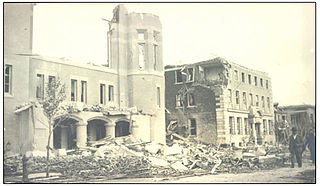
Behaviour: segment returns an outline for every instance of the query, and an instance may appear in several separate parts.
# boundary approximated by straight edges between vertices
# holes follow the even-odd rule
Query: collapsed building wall
[[[215,133],[216,140],[212,140],[219,144],[228,144],[236,146],[241,146],[249,144],[256,144],[260,145],[264,143],[275,143],[272,100],[272,92],[271,81],[266,73],[253,70],[227,61],[221,58],[214,58],[214,59],[196,63],[191,65],[167,66],[165,74],[166,80],[166,105],[168,110],[176,114],[176,109],[173,104],[177,105],[180,98],[178,95],[184,87],[200,87],[204,88],[213,92],[211,95],[214,105],[214,109],[210,112],[214,112],[216,129],[211,132]],[[202,97],[200,91],[196,88],[194,93],[195,97],[198,96]],[[167,113],[168,118],[173,117]],[[202,104],[207,104],[205,99]],[[200,113],[205,111],[197,111]]]

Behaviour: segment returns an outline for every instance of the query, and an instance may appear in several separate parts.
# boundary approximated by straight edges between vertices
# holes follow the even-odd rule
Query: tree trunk
[[[46,168],[46,176],[48,179],[49,175],[49,165],[50,151],[50,141],[52,132],[51,129],[51,121],[50,119],[49,126],[49,133],[47,147],[47,153]]]

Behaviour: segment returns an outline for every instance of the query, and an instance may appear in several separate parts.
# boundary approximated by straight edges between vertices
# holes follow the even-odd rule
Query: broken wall
[[[181,135],[185,134],[190,134],[190,119],[196,119],[196,131],[197,135],[194,137],[205,143],[217,143],[217,131],[216,110],[216,106],[215,93],[210,89],[205,87],[199,86],[194,86],[193,82],[185,83],[188,88],[188,92],[194,95],[195,106],[176,107],[176,96],[180,90],[184,88],[184,85],[181,83],[175,83],[175,70],[167,70],[165,73],[166,95],[166,108],[171,113],[166,113],[166,123],[167,125],[173,120],[179,121],[177,132]],[[183,99],[186,101],[187,97],[186,95]]]

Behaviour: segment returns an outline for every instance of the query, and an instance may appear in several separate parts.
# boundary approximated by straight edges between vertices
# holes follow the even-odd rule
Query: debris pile
[[[66,150],[66,152],[56,151],[60,153],[50,159],[50,172],[58,172],[65,176],[71,177],[88,178],[98,176],[110,177],[122,175],[126,177],[131,177],[178,176],[182,175],[230,173],[238,173],[264,169],[270,169],[282,166],[288,161],[289,154],[286,147],[265,146],[261,147],[245,147],[241,148],[229,147],[217,147],[213,145],[202,144],[192,139],[176,140],[170,146],[154,143],[143,142],[136,140],[131,136],[115,138],[107,137],[98,141],[91,141],[87,147],[80,147],[77,149]],[[13,156],[15,157],[5,158],[4,165],[5,174],[22,173],[22,165],[21,156]],[[29,166],[28,168],[30,173],[45,172],[46,164],[46,157],[30,157],[28,161]]]

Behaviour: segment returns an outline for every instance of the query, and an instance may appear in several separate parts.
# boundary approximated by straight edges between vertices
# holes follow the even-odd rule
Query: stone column
[[[115,129],[116,125],[113,121],[112,123],[105,123],[106,137],[109,136],[113,138],[115,138]]]
[[[68,149],[68,127],[66,126],[62,126],[60,127],[61,129],[61,136],[60,141],[61,145],[61,149]]]
[[[76,125],[76,133],[77,143],[76,143],[78,147],[85,147],[87,142],[87,125],[86,123],[82,123],[78,122]]]

